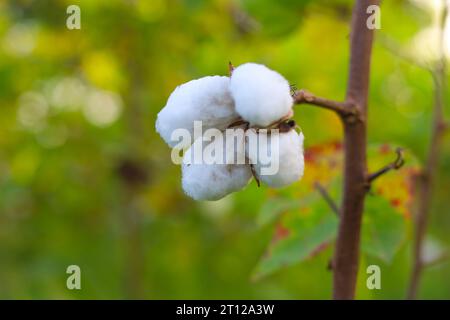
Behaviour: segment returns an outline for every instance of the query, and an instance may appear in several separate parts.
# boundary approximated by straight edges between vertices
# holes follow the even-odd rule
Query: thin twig
[[[445,128],[444,111],[446,67],[445,45],[444,31],[449,9],[447,1],[443,1],[444,5],[440,19],[439,55],[440,57],[435,66],[433,73],[435,98],[434,103],[432,131],[426,162],[422,173],[419,177],[418,184],[417,209],[415,217],[414,243],[413,250],[413,267],[410,279],[407,295],[407,299],[416,299],[419,286],[424,266],[422,259],[423,255],[423,244],[425,237],[429,218],[435,178],[438,167],[438,161],[441,153],[442,145],[442,139]]]
[[[337,205],[324,187],[318,182],[317,181],[314,185],[315,187],[327,203],[328,205],[332,210],[338,217],[340,216],[340,212],[338,207]]]
[[[403,155],[403,149],[401,148],[397,148],[396,151],[397,156],[395,160],[392,162],[386,165],[380,169],[373,173],[369,174],[367,179],[368,183],[369,184],[379,177],[388,172],[392,170],[397,170],[403,166],[405,162]]]
[[[305,103],[317,106],[334,111],[340,115],[346,116],[349,115],[356,115],[357,111],[351,103],[347,102],[340,102],[331,100],[324,98],[318,97],[304,89],[296,91],[293,96],[295,104],[300,104]]]

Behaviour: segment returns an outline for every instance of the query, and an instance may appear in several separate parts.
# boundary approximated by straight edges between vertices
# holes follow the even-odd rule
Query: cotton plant
[[[165,106],[157,116],[156,129],[166,143],[172,148],[184,150],[181,166],[182,170],[182,186],[185,194],[196,200],[218,200],[229,194],[240,190],[247,186],[252,177],[256,180],[259,187],[260,182],[275,188],[285,187],[301,179],[304,171],[303,143],[304,137],[302,132],[297,132],[298,125],[290,119],[293,115],[293,100],[289,83],[283,76],[261,64],[246,63],[235,68],[230,63],[230,77],[222,76],[209,76],[187,82],[177,87],[170,96]],[[234,130],[243,130],[246,136],[228,145],[225,139],[207,139],[203,136],[193,139],[183,139],[179,142],[174,135],[175,130],[184,129],[191,137],[195,135],[195,125],[196,121],[201,121],[203,130],[212,129],[226,137],[225,131]],[[194,157],[196,151],[202,152],[208,149],[219,150],[222,161],[209,161],[195,162]],[[268,162],[262,162],[259,156],[261,150],[265,150]],[[253,137],[257,143],[249,143],[249,137]],[[277,169],[268,172],[267,167]],[[243,163],[235,159],[244,159]]]

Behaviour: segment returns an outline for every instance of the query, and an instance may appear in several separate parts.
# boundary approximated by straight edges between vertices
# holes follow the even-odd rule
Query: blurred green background
[[[154,0],[150,1],[112,0],[88,1],[0,0],[0,298],[79,299],[137,298],[160,299],[186,298],[313,299],[331,297],[332,273],[326,269],[333,248],[323,251],[313,258],[277,271],[256,281],[250,276],[272,238],[274,225],[258,226],[256,217],[270,190],[252,183],[243,191],[216,202],[193,202],[182,193],[180,182],[180,168],[171,162],[169,149],[154,129],[155,118],[174,88],[181,83],[207,75],[226,75],[228,60],[235,65],[251,61],[265,64],[283,74],[291,83],[325,97],[342,99],[345,95],[348,61],[348,35],[352,1],[342,0]],[[437,48],[434,35],[439,1],[420,0],[408,1],[383,1],[381,13],[381,27],[375,39],[371,79],[368,139],[370,143],[387,143],[408,147],[420,160],[424,159],[429,136],[433,101],[433,80],[428,72],[405,61],[386,47],[386,39],[394,40],[403,51],[426,63],[432,60]],[[410,268],[410,241],[405,241],[390,264],[364,254],[362,258],[357,297],[365,299],[404,299]],[[450,246],[450,143],[447,135],[440,164],[429,234],[433,250]],[[332,113],[307,106],[297,106],[295,116],[306,137],[306,147],[338,140],[342,137],[340,122]],[[450,266],[448,262],[428,268],[425,272],[419,297],[450,299]],[[382,269],[382,289],[370,291],[365,287],[365,266],[378,263]],[[82,272],[82,291],[66,289],[66,267],[72,264],[80,265]],[[81,30],[67,30],[66,7],[75,3],[81,7]]]

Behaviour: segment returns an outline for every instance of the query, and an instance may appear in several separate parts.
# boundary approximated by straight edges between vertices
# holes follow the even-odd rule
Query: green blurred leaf
[[[282,198],[271,198],[263,204],[261,209],[257,218],[257,223],[261,226],[267,225],[275,220],[279,215],[288,210],[293,209],[299,206],[299,202],[298,200]]]
[[[243,8],[261,25],[263,32],[269,36],[277,36],[284,35],[296,29],[304,17],[304,10],[312,0],[299,1],[291,0],[281,2],[273,0],[243,0],[242,3]],[[280,15],[284,17],[283,19],[279,19]]]
[[[327,247],[330,242],[335,238],[336,234],[338,219],[318,192],[312,192],[303,199],[296,200],[282,197],[271,199],[264,205],[261,211],[259,219],[267,223],[276,217],[280,218],[276,226],[273,239],[266,252],[255,269],[252,275],[253,279],[258,279],[282,268],[308,259]],[[334,196],[340,184],[337,178],[330,187],[330,194]]]
[[[313,225],[306,220],[294,226],[286,227],[288,228],[278,226],[277,235],[286,237],[275,241],[270,245],[268,250],[256,267],[253,273],[252,279],[258,279],[282,268],[302,261],[316,254],[326,247],[334,239],[337,225],[337,218],[330,212],[324,215],[316,222]]]
[[[319,195],[315,192],[310,192],[310,193],[296,200],[295,197],[273,197],[268,199],[262,206],[260,210],[257,218],[257,222],[260,226],[264,226],[275,221],[280,215],[287,212],[291,210],[309,205],[313,202],[319,200]]]
[[[365,205],[365,210],[363,218],[362,241],[361,247],[363,252],[381,259],[386,262],[390,262],[400,247],[406,236],[406,226],[404,217],[395,209],[387,199],[381,196],[376,196],[370,195],[366,198]]]

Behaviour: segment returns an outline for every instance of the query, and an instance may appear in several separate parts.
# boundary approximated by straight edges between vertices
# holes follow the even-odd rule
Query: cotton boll
[[[252,63],[246,63],[234,69],[230,81],[230,90],[235,102],[236,110],[238,114],[252,125],[263,127],[267,126],[286,116],[292,110],[293,100],[290,91],[289,82],[278,73],[270,69],[263,65]]]
[[[304,165],[303,144],[304,138],[303,133],[298,134],[295,130],[288,131],[290,132],[267,135],[267,140],[259,139],[259,143],[256,149],[252,149],[247,146],[248,157],[253,164],[255,172],[260,181],[271,187],[277,188],[289,185],[301,179],[304,171]],[[278,144],[273,140],[278,138]]]
[[[229,91],[229,78],[224,76],[210,76],[190,81],[176,88],[169,98],[165,107],[159,112],[156,123],[156,130],[166,142],[173,148],[179,142],[171,140],[171,136],[174,130],[182,128],[187,129],[190,133],[192,138],[194,131],[194,121],[202,121],[202,129],[216,128],[223,131],[228,125],[236,120],[240,116],[235,112],[233,100]],[[186,145],[182,145],[181,147],[186,147]]]
[[[187,151],[183,160],[182,171],[182,186],[185,193],[192,198],[196,200],[218,200],[231,193],[240,190],[246,186],[252,176],[251,170],[249,166],[244,164],[217,164],[219,163],[208,164],[204,162],[198,162],[196,157],[198,150],[206,150],[206,147],[215,144],[219,144],[218,142],[204,143],[200,137],[194,143]],[[223,144],[218,146],[224,150],[222,161],[229,157],[229,150]],[[205,147],[196,149],[196,146]],[[233,152],[240,152],[239,149]]]

